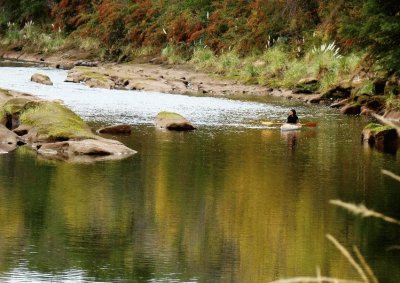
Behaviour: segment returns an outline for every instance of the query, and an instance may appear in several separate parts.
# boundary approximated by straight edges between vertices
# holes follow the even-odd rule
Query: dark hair
[[[296,111],[295,109],[291,109],[290,111],[292,111],[294,116],[297,116]]]

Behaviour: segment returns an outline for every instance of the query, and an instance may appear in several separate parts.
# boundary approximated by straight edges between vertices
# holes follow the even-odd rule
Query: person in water
[[[296,111],[293,109],[289,111],[289,115],[287,119],[287,123],[291,124],[295,124],[299,123],[299,119],[296,114]]]

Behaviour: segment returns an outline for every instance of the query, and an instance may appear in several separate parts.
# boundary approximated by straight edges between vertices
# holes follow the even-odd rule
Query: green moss
[[[363,129],[367,129],[371,130],[372,133],[377,134],[381,132],[394,129],[394,128],[390,126],[386,126],[376,123],[370,123]]]
[[[105,75],[97,72],[93,72],[90,67],[77,67],[77,71],[78,70],[81,72],[82,76],[86,78],[87,79],[92,79],[104,82],[108,81],[108,77]]]
[[[372,95],[374,94],[374,83],[371,81],[367,81],[361,85],[355,92],[356,94],[363,95],[363,94]]]
[[[43,134],[55,138],[73,138],[77,139],[82,138],[90,138],[94,136],[89,127],[79,116],[66,107],[54,102],[44,102],[28,109],[21,114],[20,119],[21,123],[35,127],[38,131],[39,134]]]
[[[158,112],[157,118],[162,119],[179,119],[184,118],[181,115],[173,112],[160,112],[159,114]]]
[[[11,115],[16,113],[20,113],[24,111],[37,105],[40,102],[35,102],[31,100],[24,98],[22,98],[18,97],[20,98],[14,98],[10,99],[3,104],[0,108],[7,114]]]
[[[388,99],[386,101],[386,108],[391,111],[400,111],[400,98],[398,96],[390,95]]]

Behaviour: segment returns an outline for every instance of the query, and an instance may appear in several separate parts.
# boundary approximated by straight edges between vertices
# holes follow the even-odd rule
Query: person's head
[[[291,109],[289,112],[289,116],[296,116],[296,112],[295,109]]]

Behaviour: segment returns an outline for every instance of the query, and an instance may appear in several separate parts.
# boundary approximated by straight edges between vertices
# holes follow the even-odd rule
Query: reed
[[[297,277],[286,279],[282,279],[274,281],[268,282],[271,283],[363,283],[363,281],[349,280],[336,278],[330,277],[324,277],[318,276],[316,277]]]
[[[381,170],[382,174],[386,175],[400,182],[400,176],[397,175],[387,170],[382,170],[382,172]]]
[[[353,246],[353,250],[358,260],[363,268],[370,279],[372,283],[379,283],[379,282],[373,271],[366,261],[364,257],[361,253],[357,246]]]
[[[342,254],[349,262],[355,269],[365,283],[369,283],[370,281],[367,276],[363,269],[360,265],[353,257],[347,249],[336,240],[332,235],[328,234],[326,236],[329,241],[334,244],[334,245]]]
[[[365,218],[370,217],[378,218],[390,223],[397,224],[395,225],[400,225],[400,221],[391,217],[387,216],[383,214],[367,208],[364,204],[359,204],[347,203],[340,200],[330,200],[330,203],[345,209],[354,214]]]

